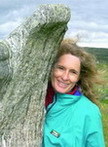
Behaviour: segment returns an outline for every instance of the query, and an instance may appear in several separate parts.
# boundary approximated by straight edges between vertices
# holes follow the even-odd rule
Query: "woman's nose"
[[[64,73],[62,75],[62,79],[65,80],[69,80],[69,72],[68,71],[64,71]]]

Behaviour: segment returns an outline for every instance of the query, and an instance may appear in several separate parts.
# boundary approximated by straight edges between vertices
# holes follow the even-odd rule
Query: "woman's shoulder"
[[[83,113],[91,115],[98,115],[96,114],[101,115],[99,107],[88,98],[86,96],[82,95],[80,100],[78,104],[78,107],[80,107],[80,110],[84,112]]]

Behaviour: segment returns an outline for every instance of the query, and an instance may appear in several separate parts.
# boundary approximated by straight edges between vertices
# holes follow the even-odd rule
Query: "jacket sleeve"
[[[101,118],[101,115],[99,109],[96,110],[98,111],[93,112],[91,116],[90,115],[87,123],[88,124],[87,127],[88,125],[88,130],[86,142],[86,147],[105,147],[104,139],[103,130]]]

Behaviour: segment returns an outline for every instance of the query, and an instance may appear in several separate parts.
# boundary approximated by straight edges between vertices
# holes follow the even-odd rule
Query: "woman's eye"
[[[75,71],[73,70],[69,72],[72,74],[79,74]]]
[[[65,68],[61,67],[59,67],[57,68],[63,70]]]
[[[60,66],[56,66],[55,69],[63,71],[61,70],[64,70],[64,67]]]

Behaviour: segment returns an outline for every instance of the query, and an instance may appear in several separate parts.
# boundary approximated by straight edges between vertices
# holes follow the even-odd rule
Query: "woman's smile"
[[[70,85],[66,83],[65,83],[62,81],[57,80],[58,87],[59,85],[61,88],[65,88]]]

